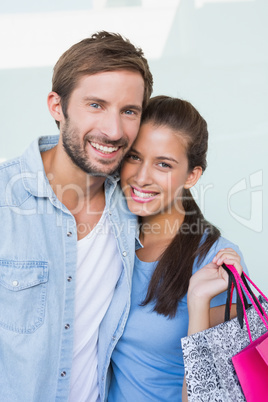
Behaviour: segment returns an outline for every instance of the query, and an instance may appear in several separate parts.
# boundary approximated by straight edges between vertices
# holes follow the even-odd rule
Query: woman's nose
[[[136,174],[135,179],[136,183],[141,187],[151,184],[152,184],[152,180],[151,171],[148,165],[146,164],[142,164],[139,168]]]

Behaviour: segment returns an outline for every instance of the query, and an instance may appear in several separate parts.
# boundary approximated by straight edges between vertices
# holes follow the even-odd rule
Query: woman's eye
[[[171,165],[168,164],[164,162],[159,163],[159,166],[165,168],[171,168]]]
[[[128,154],[127,157],[127,159],[134,160],[139,160],[139,157],[137,155],[133,154]]]

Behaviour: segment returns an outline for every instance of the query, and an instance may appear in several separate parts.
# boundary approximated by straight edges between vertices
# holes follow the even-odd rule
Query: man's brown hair
[[[152,93],[153,79],[147,62],[141,49],[134,46],[128,39],[124,38],[119,33],[112,33],[104,31],[100,31],[85,39],[75,44],[62,54],[55,66],[52,81],[52,91],[56,92],[61,98],[61,105],[63,113],[67,118],[67,110],[69,98],[77,83],[80,78],[85,75],[92,75],[100,72],[120,70],[130,70],[139,72],[142,76],[144,80],[144,90],[143,107],[145,107]]]

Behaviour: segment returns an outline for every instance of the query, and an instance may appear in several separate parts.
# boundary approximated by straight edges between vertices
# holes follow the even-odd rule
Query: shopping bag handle
[[[225,321],[229,321],[230,319],[230,315],[234,289],[236,288],[237,292],[237,299],[236,303],[237,309],[237,318],[242,329],[243,327],[243,315],[244,317],[242,301],[239,296],[237,288],[237,285],[234,274],[229,270],[225,264],[222,264],[222,266],[226,271],[228,273],[229,279],[228,287],[227,292],[227,296],[225,310]],[[244,293],[242,291],[245,306],[246,310],[249,306],[248,301]],[[246,282],[245,278],[243,278],[245,282]],[[241,276],[242,278],[243,274],[243,272]],[[251,289],[250,290],[252,293]]]
[[[231,320],[230,319],[230,314],[232,302],[234,287],[237,291],[237,284],[233,273],[229,270],[225,264],[222,264],[223,267],[227,272],[229,276],[229,282],[228,284],[227,295],[225,313],[225,321]],[[237,315],[241,328],[243,328],[243,319],[244,315],[242,302],[240,299],[239,294],[236,302],[237,308]],[[258,307],[262,315],[262,307],[260,304],[258,299],[254,293],[249,286],[245,277],[246,273],[242,272],[241,277],[247,289],[250,293]],[[245,294],[242,289],[242,293],[245,306],[246,310],[250,305],[247,298]],[[260,294],[262,292],[258,289]],[[257,286],[253,284],[255,287]],[[248,277],[247,278],[251,281]],[[238,295],[238,290],[237,293]]]
[[[255,284],[244,272],[241,277],[236,269],[233,265],[222,264],[223,268],[226,270],[229,275],[229,283],[233,284],[237,290],[237,302],[238,312],[237,310],[238,318],[240,315],[239,321],[242,329],[243,324],[241,326],[241,321],[243,322],[243,318],[244,316],[250,341],[252,344],[252,338],[251,334],[247,315],[246,310],[246,305],[248,306],[247,302],[245,303],[246,298],[245,295],[246,294],[263,322],[268,331],[268,316],[262,306],[259,302],[256,296],[250,288],[245,279],[246,278],[257,291],[262,295],[264,299],[268,302],[268,299]],[[242,313],[242,321],[241,318],[241,311]],[[240,308],[242,304],[242,309]]]

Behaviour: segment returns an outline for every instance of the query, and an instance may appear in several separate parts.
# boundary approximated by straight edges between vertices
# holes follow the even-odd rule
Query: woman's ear
[[[61,99],[59,95],[55,92],[54,93],[53,91],[48,94],[47,103],[49,111],[52,116],[56,121],[60,122],[64,118],[61,106]]]
[[[185,190],[186,189],[189,189],[195,185],[198,181],[202,174],[202,168],[199,166],[197,166],[189,173],[186,181],[184,185]]]

